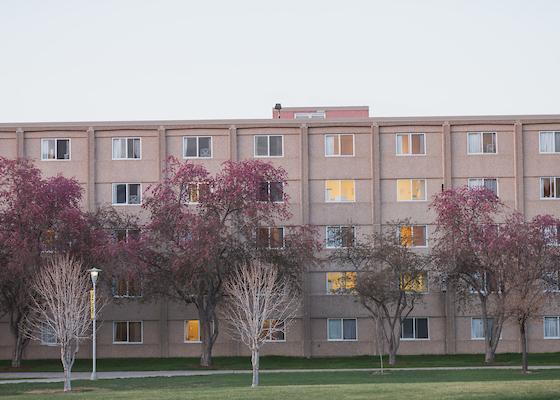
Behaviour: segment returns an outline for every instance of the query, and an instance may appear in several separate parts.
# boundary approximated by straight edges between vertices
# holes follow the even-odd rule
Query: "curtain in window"
[[[397,135],[397,154],[409,154],[408,135],[406,134],[401,134]]]
[[[473,339],[480,338],[484,338],[484,333],[482,319],[472,319],[471,322],[471,336]]]
[[[480,153],[482,152],[481,145],[481,141],[480,134],[478,133],[469,133],[468,136],[468,152],[471,153]]]
[[[411,134],[412,142],[412,154],[424,154],[424,135],[422,134],[413,134],[412,136]]]
[[[283,151],[282,150],[282,136],[271,136],[269,137],[270,145],[270,156],[282,156]]]
[[[126,342],[127,340],[127,322],[116,322],[115,325],[114,331],[115,336],[114,341],[117,342]]]
[[[340,140],[340,155],[346,156],[350,156],[353,155],[354,151],[353,146],[353,135],[341,135],[339,136]]]
[[[557,337],[560,335],[558,327],[558,317],[545,317],[544,322],[544,337],[548,338]]]
[[[142,340],[142,336],[141,329],[142,325],[141,322],[129,322],[129,342],[141,342]]]
[[[326,135],[325,138],[325,147],[326,155],[330,156],[339,154],[338,148],[338,144],[337,135]]]
[[[124,140],[120,139],[113,139],[113,158],[116,159],[122,158],[126,158],[126,143]]]
[[[341,320],[339,319],[331,319],[328,321],[329,327],[329,339],[334,340],[338,339],[342,339],[342,331]]]
[[[423,180],[412,180],[412,200],[424,200],[425,198],[425,190],[424,192],[425,186],[425,181]]]
[[[258,136],[257,135],[255,144],[256,148],[256,155],[259,156],[268,156],[268,137],[266,136]]]
[[[497,195],[497,180],[495,179],[485,179],[484,182],[484,187],[490,190],[495,194]]]
[[[42,158],[45,159],[54,159],[55,157],[55,140],[44,140],[42,143]]]
[[[547,153],[554,152],[555,138],[554,132],[543,132],[541,133],[540,134],[540,152]],[[560,135],[558,135],[559,140],[560,139]]]

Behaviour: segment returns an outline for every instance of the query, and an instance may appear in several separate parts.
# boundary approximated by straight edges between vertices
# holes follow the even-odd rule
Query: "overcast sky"
[[[560,0],[422,1],[283,0],[173,1],[169,0],[93,1],[1,0],[0,5],[0,122],[233,118],[269,118],[274,103],[281,102],[285,106],[328,105],[369,105],[371,116],[506,114],[537,114],[560,113]]]

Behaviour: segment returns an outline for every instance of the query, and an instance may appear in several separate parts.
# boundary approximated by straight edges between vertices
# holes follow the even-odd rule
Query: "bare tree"
[[[427,284],[427,270],[428,258],[415,252],[410,246],[410,238],[402,235],[411,225],[407,220],[392,222],[380,232],[355,241],[353,245],[334,253],[332,259],[347,263],[353,266],[357,272],[356,292],[362,305],[366,308],[377,327],[376,331],[380,334],[377,339],[378,344],[388,342],[389,365],[396,365],[396,356],[400,343],[402,323],[413,310],[416,304],[421,298]]]
[[[299,303],[299,297],[288,279],[280,276],[275,266],[254,262],[243,267],[226,281],[224,285],[224,292],[226,299],[223,309],[222,316],[232,336],[241,341],[251,350],[253,375],[252,382],[252,387],[259,386],[259,353],[261,348],[266,342],[279,333],[283,334],[295,316]]]
[[[79,346],[81,340],[89,336],[91,320],[89,292],[90,286],[89,275],[84,270],[81,263],[68,256],[58,256],[54,257],[41,271],[31,285],[33,296],[30,315],[25,324],[27,337],[38,340],[42,340],[42,334],[47,330],[60,348],[60,354],[64,372],[64,391],[71,391],[71,372]]]

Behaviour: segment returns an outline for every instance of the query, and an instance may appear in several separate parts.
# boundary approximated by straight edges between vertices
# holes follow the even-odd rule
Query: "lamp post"
[[[90,298],[91,304],[91,317],[93,321],[92,344],[92,367],[91,380],[96,380],[96,318],[96,286],[98,275],[101,271],[101,270],[97,268],[93,268],[89,270],[93,286],[92,294]]]

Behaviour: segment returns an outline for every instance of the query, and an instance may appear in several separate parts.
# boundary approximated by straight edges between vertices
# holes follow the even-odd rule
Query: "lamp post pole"
[[[96,284],[99,272],[102,270],[95,268],[93,268],[89,271],[91,276],[93,286],[92,295],[90,299],[91,303],[91,317],[93,321],[92,344],[92,367],[91,380],[97,380],[96,371]]]

